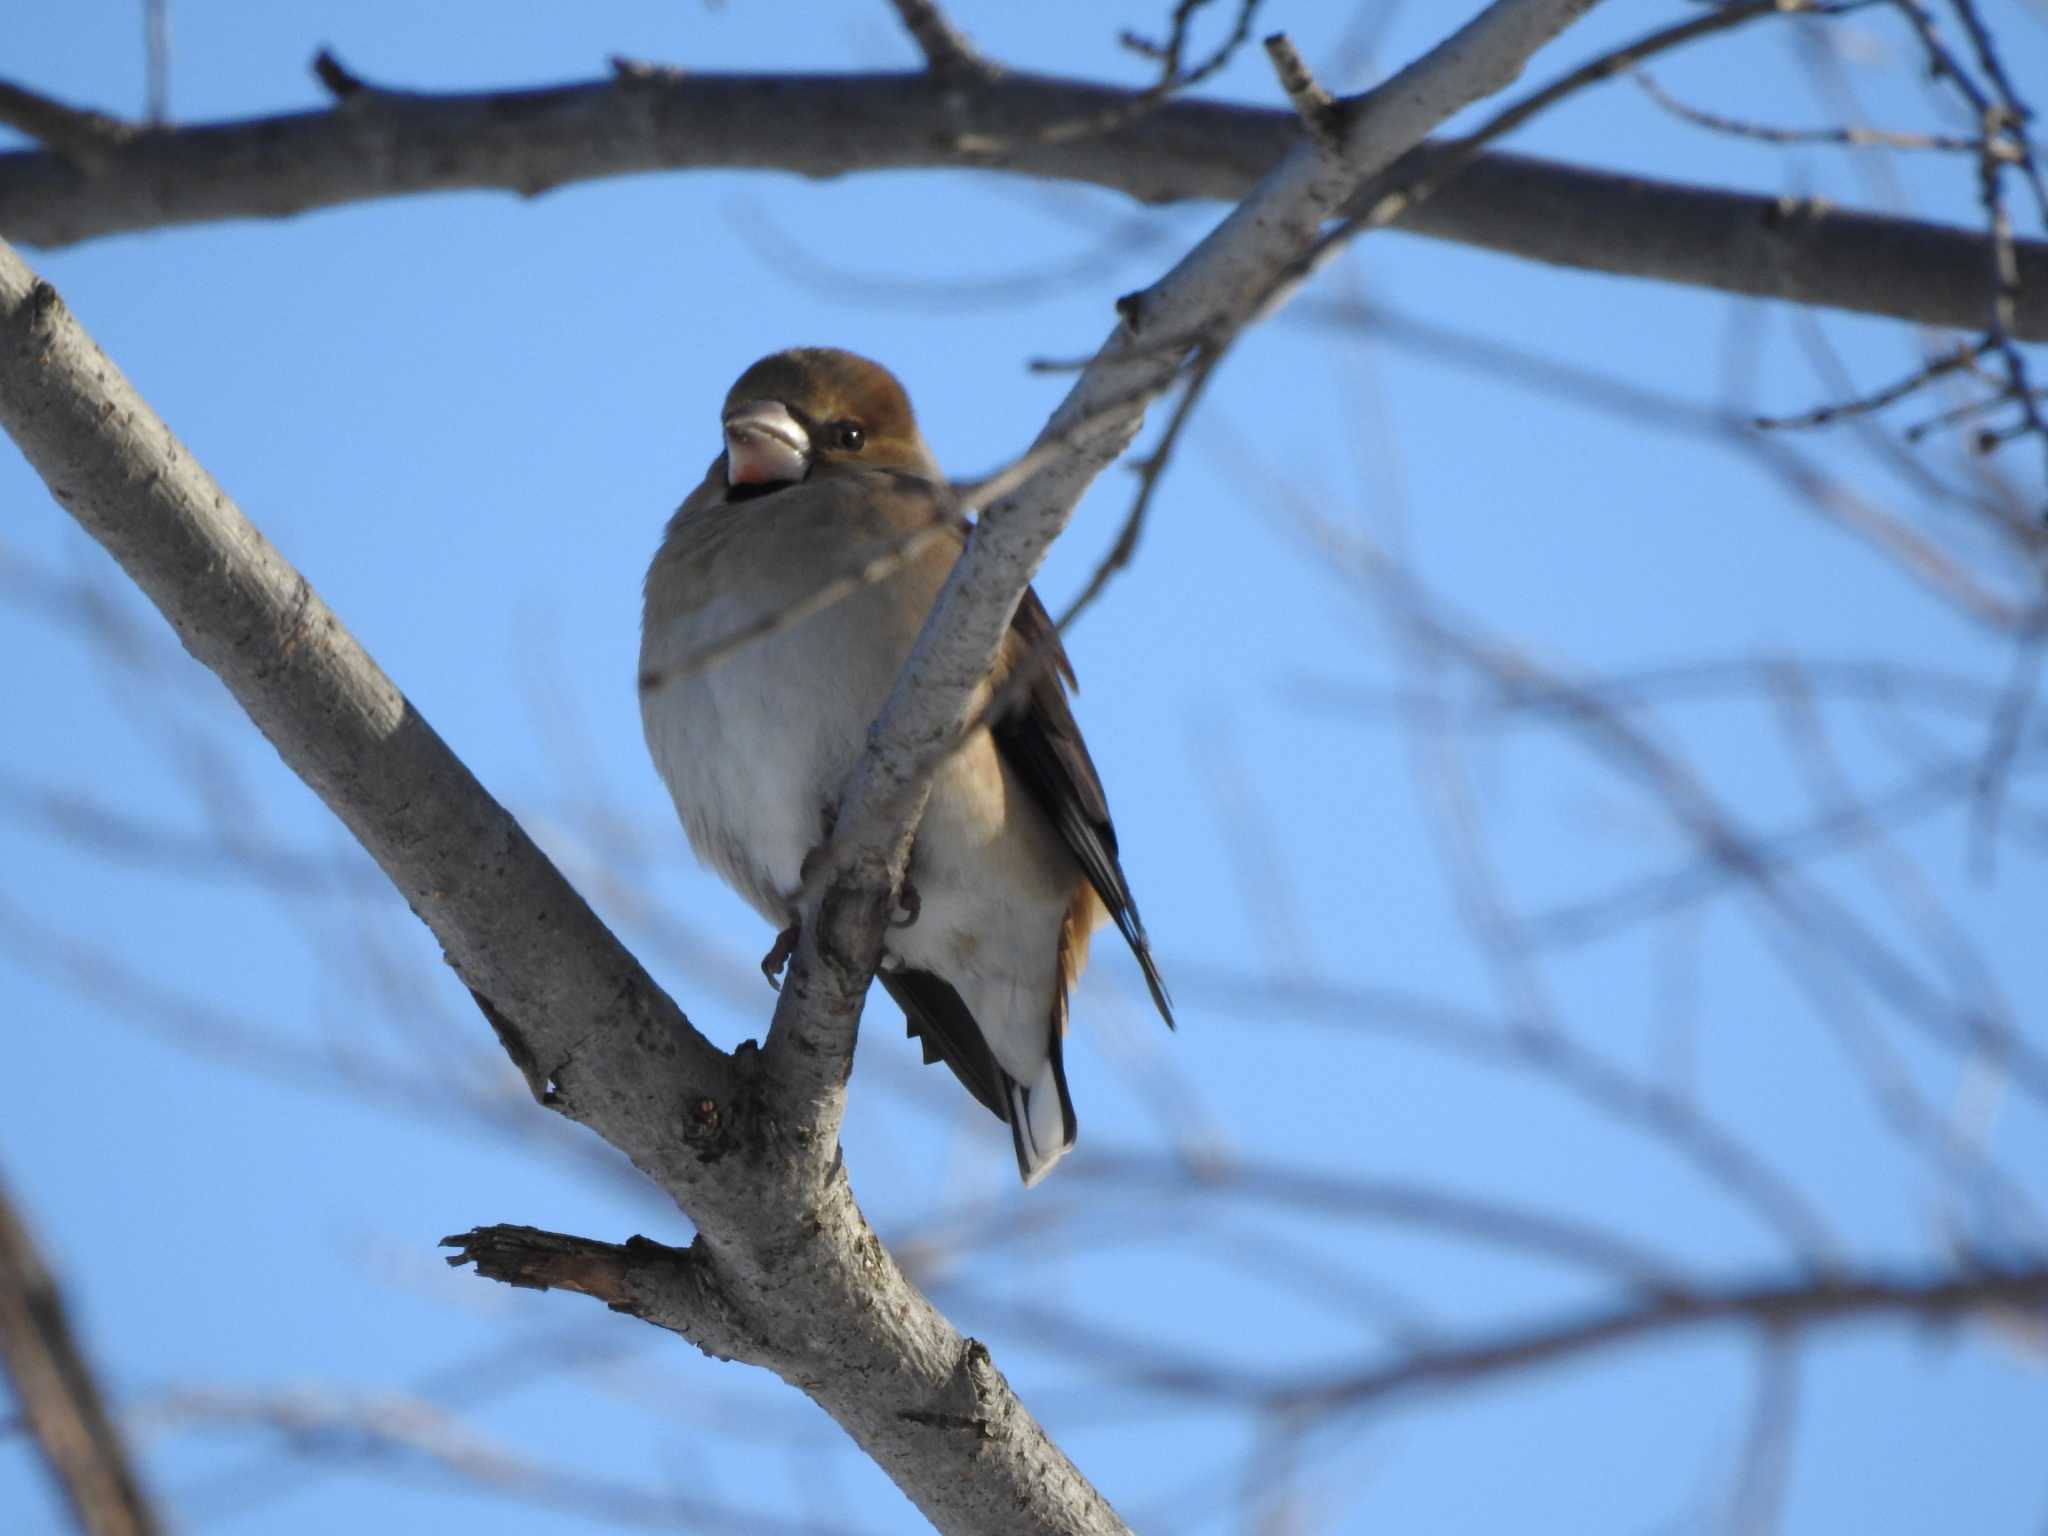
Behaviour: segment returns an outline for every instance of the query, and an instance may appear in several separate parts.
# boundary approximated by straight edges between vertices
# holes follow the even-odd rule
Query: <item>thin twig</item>
[[[1700,38],[1735,28],[1760,17],[1821,11],[1827,8],[1810,0],[1741,0],[1647,35],[1585,63],[1502,110],[1465,138],[1453,142],[1443,160],[1426,175],[1385,193],[1364,210],[1324,237],[1324,247],[1343,243],[1368,230],[1384,226],[1433,195],[1468,166],[1483,149],[1575,93],[1632,69],[1645,61]]]
[[[145,0],[145,24],[144,45],[147,83],[146,98],[146,116],[151,125],[164,125],[170,119],[171,51],[169,0]]]
[[[1781,1523],[1797,1416],[1799,1359],[1795,1342],[1785,1330],[1767,1327],[1759,1341],[1754,1396],[1750,1421],[1730,1500],[1728,1526],[1729,1536],[1772,1536]]]
[[[649,695],[719,664],[745,648],[772,635],[787,631],[867,588],[890,580],[958,524],[949,506],[942,500],[935,516],[926,523],[897,534],[871,548],[857,564],[824,581],[799,600],[763,614],[702,645],[673,664],[643,671],[639,677],[639,689]]]
[[[1969,136],[1896,132],[1855,127],[1800,129],[1770,126],[1729,117],[1689,105],[1668,93],[1645,69],[1631,71],[1634,81],[1656,105],[1685,121],[1716,132],[1782,146],[1814,145],[1980,154],[1987,149],[1983,139]],[[1998,152],[2010,154],[2014,151],[2002,142],[1995,147]]]
[[[1177,0],[1166,39],[1159,43],[1125,30],[1118,39],[1127,50],[1159,63],[1158,76],[1152,83],[1125,100],[1094,114],[1049,124],[1032,134],[1033,143],[1054,145],[1105,136],[1128,127],[1164,106],[1170,99],[1217,74],[1248,40],[1256,13],[1265,0],[1237,0],[1237,15],[1230,31],[1209,54],[1190,64],[1185,57],[1195,15],[1213,0]],[[998,154],[1011,147],[1006,141],[976,137],[970,146],[979,153]]]
[[[1189,366],[1180,396],[1154,450],[1134,465],[1141,482],[1116,540],[1084,586],[1056,621],[1055,635],[1064,635],[1087,608],[1091,606],[1114,576],[1129,565],[1136,552],[1149,509],[1183,431],[1221,359],[1221,352],[1205,348]],[[1017,668],[1019,674],[1034,670],[1036,651]],[[1050,651],[1053,637],[1049,637],[1036,649]],[[1008,686],[1014,690],[1020,686],[1014,681]]]
[[[1932,16],[1919,0],[1891,0],[1919,39],[1933,75],[1951,83],[1980,127],[1982,146],[1978,158],[1979,198],[1984,210],[1991,295],[1986,328],[1986,340],[2003,361],[2007,387],[2005,396],[2020,412],[2020,422],[2012,428],[1982,431],[1975,437],[1978,450],[1987,453],[2023,436],[2037,437],[2048,460],[2048,417],[2044,415],[2023,354],[2013,335],[2021,292],[2017,246],[2002,181],[2008,169],[2017,169],[2032,191],[2043,219],[2048,221],[2048,190],[2024,131],[2033,114],[2013,89],[1991,38],[1971,0],[1950,0],[1993,86],[1987,92],[1942,39]]]
[[[2040,621],[2015,644],[2010,676],[1996,712],[1982,759],[1973,779],[1972,862],[1981,877],[1989,878],[1993,870],[1999,821],[2013,769],[2020,754],[2027,720],[2040,686],[2044,650],[2048,650],[2048,609],[2044,609]]]
[[[951,21],[934,0],[890,0],[899,20],[926,59],[928,69],[937,76],[967,74],[987,78],[1000,72]]]
[[[0,124],[12,127],[47,146],[89,177],[103,171],[134,139],[139,131],[133,125],[98,111],[74,107],[14,83],[0,80]]]
[[[1276,33],[1264,39],[1264,46],[1283,90],[1311,136],[1326,147],[1333,149],[1341,139],[1341,113],[1330,92],[1317,82],[1290,38],[1284,33]]]
[[[1419,1351],[1388,1365],[1335,1373],[1322,1380],[1271,1388],[1264,1395],[1273,1406],[1357,1409],[1414,1391],[1450,1388],[1570,1358],[1623,1343],[1730,1324],[1764,1327],[1785,1336],[1825,1325],[1890,1314],[1933,1322],[1967,1317],[1994,1318],[2009,1312],[2037,1315],[2048,1303],[2048,1269],[2032,1267],[1896,1278],[1877,1275],[1812,1279],[1693,1294],[1571,1318],[1556,1324],[1450,1348]]]
[[[1862,397],[1818,407],[1803,413],[1782,417],[1759,416],[1752,419],[1753,426],[1763,430],[1800,429],[1824,426],[1853,417],[1877,412],[1921,390],[1936,380],[1970,367],[1992,349],[1994,344],[1988,339],[1963,345],[1933,358],[1898,382]]]

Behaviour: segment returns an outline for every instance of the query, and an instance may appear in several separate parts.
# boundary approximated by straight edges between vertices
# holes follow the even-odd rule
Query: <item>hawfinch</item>
[[[640,676],[644,734],[695,852],[784,935],[764,965],[772,973],[793,939],[806,856],[826,841],[846,779],[966,537],[966,526],[895,378],[878,364],[840,350],[801,348],[767,357],[741,375],[723,405],[724,450],[669,523],[646,579]],[[943,1060],[981,1103],[1010,1126],[1023,1183],[1037,1182],[1076,1141],[1076,1121],[1061,1060],[1069,992],[1086,962],[1091,932],[1107,915],[1127,939],[1169,1026],[1171,1009],[1121,864],[1103,789],[1066,699],[1073,672],[1038,596],[1027,591],[1005,639],[994,687],[1039,645],[1051,653],[1027,691],[937,772],[906,873],[908,921],[889,929],[880,977],[930,1061]],[[764,628],[707,666],[691,664],[707,648]],[[818,609],[774,628],[766,620]],[[818,607],[824,591],[848,594]]]

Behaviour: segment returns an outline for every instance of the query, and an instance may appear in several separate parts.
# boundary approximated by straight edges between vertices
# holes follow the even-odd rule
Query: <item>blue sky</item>
[[[1531,1070],[1458,1053],[1367,1000],[1394,993],[1495,1023],[1508,1011],[1430,829],[1445,766],[1373,701],[1416,683],[1396,634],[1306,521],[1405,545],[1415,579],[1463,617],[1574,677],[1772,654],[1926,669],[1955,685],[1892,713],[1829,697],[1816,706],[1852,785],[1869,797],[1977,748],[2009,651],[1818,517],[1753,455],[1417,334],[1433,327],[1693,403],[1791,412],[1827,399],[1792,310],[1377,234],[1229,358],[1161,493],[1138,560],[1073,635],[1080,712],[1183,1023],[1165,1037],[1125,956],[1099,944],[1069,1049],[1082,1150],[1038,1191],[1018,1192],[1003,1131],[915,1055],[886,1000],[870,1009],[852,1087],[845,1150],[864,1209],[1125,1515],[1145,1530],[1720,1530],[1759,1394],[1756,1340],[1704,1332],[1322,1426],[1300,1446],[1289,1527],[1248,1466],[1275,1465],[1250,1414],[1134,1384],[1128,1354],[1287,1375],[1375,1359],[1404,1325],[1462,1338],[1616,1302],[1614,1277],[1401,1222],[1116,1177],[1133,1164],[1291,1170],[1493,1201],[1598,1227],[1709,1281],[1791,1275],[1800,1255],[1694,1163]],[[489,1221],[680,1241],[687,1224],[589,1138],[534,1111],[431,943],[327,815],[11,452],[0,453],[0,631],[10,726],[0,747],[0,1025],[15,1083],[0,1121],[0,1169],[44,1240],[155,1486],[189,1531],[416,1529],[484,1513],[514,1532],[585,1524],[336,1437],[308,1456],[224,1413],[226,1398],[447,1416],[431,1431],[644,1499],[619,1514],[665,1515],[672,1499],[873,1533],[922,1528],[910,1506],[795,1392],[570,1297],[512,1293],[441,1266],[438,1238]],[[760,921],[691,860],[642,747],[633,692],[639,579],[667,514],[703,472],[730,379],[767,350],[818,342],[869,352],[903,377],[942,463],[972,476],[1022,450],[1065,386],[1025,365],[1098,345],[1117,295],[1148,281],[1219,217],[1212,205],[1150,211],[1119,252],[1132,207],[1092,189],[932,172],[802,179],[716,172],[577,185],[536,200],[456,194],[25,252],[190,447],[716,1041],[764,1029]],[[1992,1157],[2037,1194],[2048,1155],[2042,1104],[1971,1069],[1869,997],[1726,886],[1663,917],[1543,955],[1546,995],[1576,1045],[1641,1082],[1682,1056],[1695,1103],[1772,1167],[1863,1265],[1938,1263],[1954,1191],[1885,1125],[1843,1039],[1879,1039],[1937,1111],[1976,1114]],[[192,121],[318,106],[307,60],[324,44],[369,80],[428,90],[585,79],[615,53],[706,71],[899,69],[915,58],[880,2],[827,8],[338,4],[174,9],[174,115]],[[2001,1334],[1866,1325],[1818,1335],[1796,1352],[1783,1523],[1791,1531],[2038,1531],[2047,1499],[2043,1358]],[[1536,915],[1696,861],[1655,802],[1571,740],[1513,721],[1464,738],[1471,804],[1515,908]],[[1891,834],[1985,963],[1990,984],[1946,968],[1880,864],[1836,851],[1799,872],[1944,984],[1995,986],[2039,1040],[2040,748],[2022,753],[1995,874],[1973,873],[1968,808],[1944,801]],[[1623,81],[1542,118],[1514,146],[1613,169],[1869,205],[1875,194],[1840,157],[1742,144],[1675,122]],[[1794,827],[1815,812],[1782,699],[1732,689],[1665,702],[1650,716],[1748,828]],[[131,113],[143,90],[132,6],[39,7],[10,24],[9,75],[69,100]],[[1137,83],[1144,67],[1113,44],[1163,11],[1052,3],[957,13],[1010,66]],[[1808,124],[1828,119],[1788,31],[1710,42],[1657,71],[1674,93],[1729,114]],[[1874,121],[1929,123],[1911,51],[1875,16],[1851,32],[1844,69]],[[1352,6],[1270,3],[1261,15],[1344,89],[1371,79]],[[1056,609],[1112,542],[1130,480],[1112,471],[1087,499],[1039,582]],[[1914,365],[1908,327],[1826,315],[1819,327],[1864,389]],[[1851,439],[1801,438],[1797,450],[1886,506],[1945,527]],[[50,1530],[56,1510],[21,1438],[0,1441],[0,1526]],[[1921,215],[1974,220],[1968,162],[1911,159],[1895,171]],[[1677,11],[1610,5],[1538,60],[1537,81]],[[2015,79],[2048,80],[2048,25],[2024,5],[1995,11]],[[1433,43],[1447,16],[1411,4],[1385,26],[1382,65]],[[1204,90],[1268,105],[1278,96],[1256,48]],[[1405,322],[1377,333],[1334,329],[1318,306],[1362,298]],[[2040,498],[2039,455],[2006,464]]]

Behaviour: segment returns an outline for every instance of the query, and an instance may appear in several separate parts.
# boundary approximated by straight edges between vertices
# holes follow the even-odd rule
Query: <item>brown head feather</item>
[[[906,391],[886,368],[857,354],[833,348],[796,348],[763,358],[745,371],[729,392],[723,409],[727,415],[753,402],[774,401],[786,406],[812,436],[814,476],[844,468],[897,469],[935,480],[939,473],[919,431]],[[857,427],[863,440],[857,450],[840,445],[836,428]]]

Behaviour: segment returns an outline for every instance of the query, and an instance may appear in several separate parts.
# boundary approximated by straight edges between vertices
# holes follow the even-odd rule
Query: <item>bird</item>
[[[902,384],[882,365],[842,349],[810,347],[774,352],[745,370],[727,393],[721,414],[722,450],[668,523],[645,582],[639,690],[646,742],[695,854],[778,930],[763,967],[772,981],[794,946],[807,860],[829,840],[840,794],[970,528],[922,435]],[[1040,598],[1026,590],[987,688],[1000,707],[935,774],[878,974],[929,1065],[942,1060],[981,1104],[1009,1126],[1021,1181],[1034,1186],[1076,1142],[1077,1124],[1062,1057],[1070,997],[1100,922],[1113,920],[1135,956],[1161,1017],[1173,1028],[1173,1009],[1123,868],[1103,786],[1068,702],[1075,674]],[[1033,675],[1003,687],[1029,659]]]

